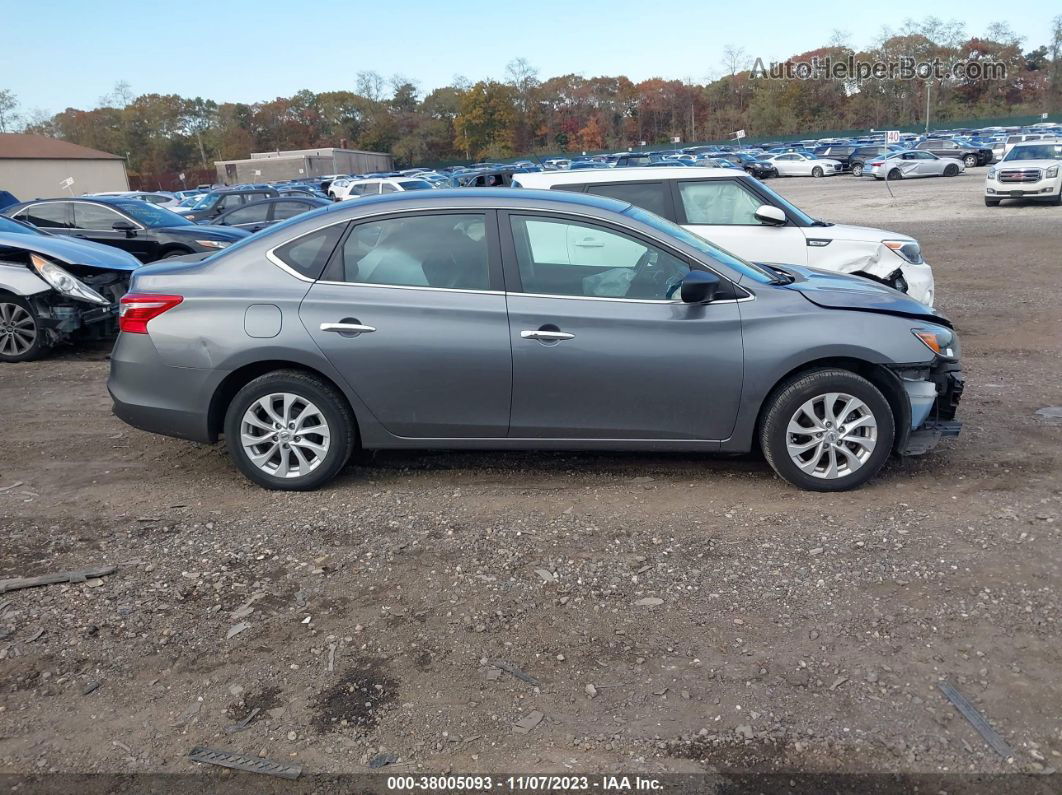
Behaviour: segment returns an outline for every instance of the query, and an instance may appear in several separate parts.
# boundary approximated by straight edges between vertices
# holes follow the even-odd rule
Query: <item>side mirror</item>
[[[714,273],[692,269],[683,280],[681,284],[680,295],[682,302],[692,304],[707,303],[713,300],[721,285],[721,279]]]
[[[784,212],[779,208],[772,205],[763,204],[754,211],[754,217],[762,224],[770,226],[781,226],[786,224],[788,219]]]
[[[117,231],[124,232],[128,238],[134,236],[136,228],[133,224],[127,221],[121,220],[113,223],[111,228]]]

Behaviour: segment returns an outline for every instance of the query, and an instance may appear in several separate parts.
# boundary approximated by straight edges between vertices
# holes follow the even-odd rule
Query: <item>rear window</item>
[[[587,186],[587,192],[593,194],[612,198],[629,203],[665,217],[669,215],[666,199],[665,186],[661,181],[652,183],[610,183],[591,185]]]
[[[280,246],[272,254],[292,270],[308,279],[318,279],[323,271],[345,228],[345,224],[338,223],[310,233]]]

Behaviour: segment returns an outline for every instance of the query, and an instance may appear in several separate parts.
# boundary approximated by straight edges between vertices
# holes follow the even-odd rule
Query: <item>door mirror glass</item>
[[[714,273],[696,270],[691,270],[682,281],[680,295],[682,301],[689,304],[706,303],[712,301],[721,285],[721,279]]]
[[[113,222],[112,229],[122,232],[129,233],[133,232],[136,228],[130,221],[120,220]]]
[[[787,224],[787,218],[785,214],[781,209],[774,206],[765,204],[757,208],[754,214],[756,219],[763,225],[780,226]]]

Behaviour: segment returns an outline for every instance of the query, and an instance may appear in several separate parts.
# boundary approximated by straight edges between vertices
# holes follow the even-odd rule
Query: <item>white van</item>
[[[513,187],[569,190],[611,197],[642,207],[683,226],[740,257],[755,262],[798,265],[864,276],[898,289],[931,307],[934,300],[934,279],[930,266],[924,262],[918,241],[908,236],[873,228],[828,223],[809,216],[761,182],[737,169],[632,168],[515,174]],[[599,259],[605,253],[595,249],[594,241],[575,241],[582,255],[592,251]]]

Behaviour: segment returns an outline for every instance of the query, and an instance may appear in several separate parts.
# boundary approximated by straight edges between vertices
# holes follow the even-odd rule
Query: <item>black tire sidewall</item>
[[[863,166],[860,162],[852,166],[852,172],[853,176],[860,177],[862,176]]]
[[[226,444],[231,458],[243,474],[258,485],[273,490],[307,491],[317,489],[331,480],[340,472],[350,458],[356,439],[356,428],[352,412],[343,397],[332,387],[314,376],[294,371],[280,371],[261,376],[248,383],[234,396],[227,409],[224,422]],[[248,459],[240,441],[240,424],[245,413],[252,403],[265,395],[278,392],[286,392],[300,396],[314,403],[322,413],[329,427],[331,444],[323,462],[309,474],[297,479],[278,478],[263,472]]]
[[[812,176],[818,178],[824,176],[824,172],[822,168],[817,166],[812,169]]]
[[[16,363],[33,361],[44,356],[50,351],[51,347],[46,341],[46,336],[41,326],[40,318],[29,302],[18,296],[5,294],[0,296],[0,303],[14,304],[26,310],[34,321],[36,334],[34,343],[26,353],[15,356],[8,354],[0,354],[0,363]]]
[[[844,370],[828,369],[800,374],[777,388],[768,401],[760,431],[761,448],[770,465],[780,477],[799,488],[815,491],[843,491],[859,487],[875,476],[880,470],[891,452],[895,437],[895,423],[891,408],[882,393],[868,380],[854,373]],[[790,419],[803,402],[827,392],[841,392],[852,395],[865,403],[873,413],[878,426],[878,442],[869,459],[857,471],[846,477],[830,480],[816,478],[800,470],[791,460],[786,448],[787,428]]]
[[[956,176],[959,172],[958,167],[953,164],[950,164],[945,167],[944,176],[948,177],[952,177]]]

